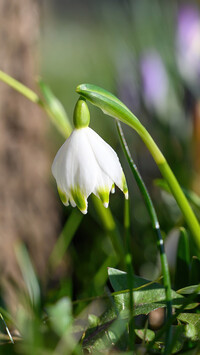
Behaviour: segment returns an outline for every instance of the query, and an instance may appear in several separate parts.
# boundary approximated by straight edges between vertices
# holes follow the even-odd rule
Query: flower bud
[[[81,128],[88,127],[90,122],[90,113],[87,105],[85,101],[86,100],[81,97],[80,98],[77,102],[75,107],[74,112],[73,120],[75,128],[79,129]]]

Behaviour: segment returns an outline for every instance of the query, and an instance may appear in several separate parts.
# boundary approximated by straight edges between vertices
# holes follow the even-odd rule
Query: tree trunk
[[[20,279],[20,274],[15,257],[14,246],[18,240],[22,240],[27,246],[40,277],[44,275],[47,259],[58,231],[58,211],[53,192],[48,184],[49,180],[51,163],[48,153],[47,137],[46,133],[48,122],[41,110],[35,105],[5,84],[0,81],[0,207],[0,255],[1,287],[2,279],[8,293],[11,287],[6,286],[8,278],[12,278],[18,283]],[[37,42],[39,34],[39,1],[29,0],[24,1],[14,0],[0,0],[0,68],[4,71],[32,89],[36,90],[34,81],[37,74]]]

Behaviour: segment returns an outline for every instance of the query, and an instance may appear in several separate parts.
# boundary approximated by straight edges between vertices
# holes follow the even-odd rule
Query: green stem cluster
[[[117,128],[120,139],[122,146],[124,152],[130,167],[138,186],[143,198],[151,220],[152,226],[156,234],[157,238],[157,245],[159,250],[163,277],[166,298],[167,308],[167,320],[171,319],[172,313],[172,304],[171,289],[171,285],[169,269],[166,255],[162,236],[158,219],[154,206],[148,191],[144,182],[140,174],[136,165],[133,160],[126,142],[121,125],[119,121],[117,121]],[[170,326],[167,330],[166,339],[165,354],[168,354],[168,349],[170,345],[172,337],[172,329]]]
[[[129,200],[125,199],[124,212],[124,218],[125,246],[125,254],[126,252],[125,259],[127,275],[127,279],[129,292],[129,311],[130,315],[129,326],[129,349],[133,351],[135,347],[135,333],[134,328],[135,330],[134,309],[134,291],[133,293],[134,285],[134,272],[132,260],[131,246],[130,225],[130,205]]]

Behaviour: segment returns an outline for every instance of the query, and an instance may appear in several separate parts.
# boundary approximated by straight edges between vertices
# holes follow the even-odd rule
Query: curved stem
[[[137,131],[140,136],[146,145],[155,161],[162,175],[168,183],[169,187],[181,210],[184,216],[185,220],[189,227],[192,233],[195,243],[200,251],[200,226],[194,213],[190,205],[179,184],[171,169],[168,164],[168,163],[156,144],[153,139],[145,128],[141,125],[139,130],[137,126]],[[134,130],[136,125],[132,122],[129,122],[129,124]]]
[[[195,215],[180,186],[162,153],[156,144],[151,136],[135,115],[116,97],[107,91],[99,87],[89,84],[81,84],[76,88],[77,93],[89,100],[93,104],[98,107],[106,114],[112,117],[116,118],[125,123],[134,129],[140,136],[149,150],[157,165],[162,175],[167,182],[171,191],[179,206],[184,216],[186,222],[192,233],[192,236],[197,247],[200,251],[200,227]]]
[[[167,182],[172,193],[178,204],[191,231],[194,238],[195,243],[200,251],[200,226],[194,213],[178,182],[162,153],[160,151],[153,139],[145,129],[140,132],[138,132],[141,137],[151,153],[162,175]],[[131,127],[134,128],[134,126],[132,123]]]

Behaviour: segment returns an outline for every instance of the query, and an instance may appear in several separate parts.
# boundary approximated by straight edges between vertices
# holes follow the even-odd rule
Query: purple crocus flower
[[[158,114],[162,114],[165,112],[166,108],[168,93],[169,86],[167,73],[163,62],[159,54],[155,51],[151,50],[143,54],[140,64],[142,81],[143,92],[142,92],[145,104],[150,109],[158,113]]]
[[[185,5],[180,8],[178,15],[177,30],[176,42],[177,50],[177,61],[180,73],[185,80],[191,84],[196,84],[200,77],[200,15],[198,9],[193,5]]]

